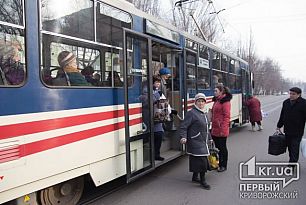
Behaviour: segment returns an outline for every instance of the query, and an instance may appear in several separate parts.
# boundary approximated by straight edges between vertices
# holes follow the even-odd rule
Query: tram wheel
[[[41,203],[41,205],[76,205],[77,203],[80,199],[82,195],[84,187],[84,181],[83,177],[78,177],[78,178],[67,181],[47,188],[40,191],[39,195],[38,193],[39,200]]]

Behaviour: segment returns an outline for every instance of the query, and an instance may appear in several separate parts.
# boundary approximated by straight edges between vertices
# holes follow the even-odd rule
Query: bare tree
[[[133,2],[136,8],[137,8],[145,12],[154,16],[160,17],[160,6],[159,0],[134,0]]]
[[[0,3],[0,12],[1,20],[5,22],[11,23],[19,25],[23,25],[23,12],[22,8],[23,8],[21,0],[2,0]],[[0,31],[5,33],[7,34],[11,34],[17,36],[21,35],[23,36],[24,35],[24,31],[21,29],[9,27],[1,25],[0,26]]]
[[[172,7],[172,12],[171,10],[172,15],[170,21],[174,25],[180,29],[197,36],[202,38],[201,32],[200,32],[191,16],[191,13],[206,37],[209,42],[215,42],[221,30],[219,24],[216,20],[216,14],[212,15],[208,14],[213,11],[212,9],[207,1],[191,1],[183,3],[181,6],[175,6],[176,0],[170,0]]]

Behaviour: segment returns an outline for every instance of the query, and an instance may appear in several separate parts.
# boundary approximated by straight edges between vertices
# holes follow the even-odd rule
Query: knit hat
[[[160,69],[159,72],[160,75],[171,75],[171,73],[170,69],[165,67],[165,68]]]
[[[58,56],[58,61],[59,65],[63,68],[73,61],[74,60],[76,59],[75,55],[71,52],[67,51],[62,51]]]
[[[206,98],[205,94],[201,93],[199,93],[195,95],[195,101],[200,100],[198,99],[203,99],[206,103]]]

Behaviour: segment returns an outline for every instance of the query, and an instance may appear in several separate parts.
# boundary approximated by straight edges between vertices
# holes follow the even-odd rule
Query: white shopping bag
[[[267,113],[262,110],[261,111],[262,117],[264,118],[268,117],[268,113]]]
[[[301,141],[300,146],[301,152],[304,158],[306,158],[306,138],[303,138]]]

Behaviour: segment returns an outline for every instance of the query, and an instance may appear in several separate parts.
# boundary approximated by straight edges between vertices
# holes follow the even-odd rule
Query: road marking
[[[269,107],[269,106],[279,103],[277,104],[282,104],[283,100],[281,101],[279,101],[268,104],[262,106],[262,108]]]
[[[264,112],[267,113],[268,113],[268,114],[273,112],[273,111],[277,110],[282,107],[282,103],[281,105],[277,106],[270,110]]]

